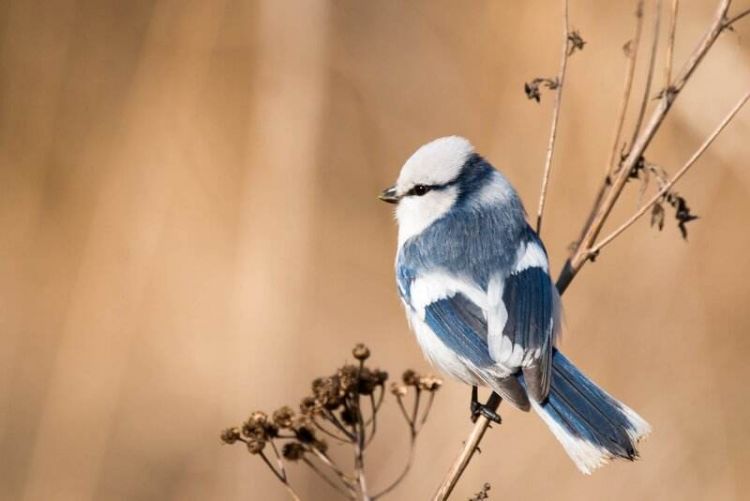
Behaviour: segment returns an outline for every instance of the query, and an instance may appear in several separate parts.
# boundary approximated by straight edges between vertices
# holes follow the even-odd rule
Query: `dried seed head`
[[[343,392],[342,391],[340,377],[336,375],[326,378],[318,378],[313,383],[313,393],[318,404],[330,410],[336,410],[342,403]]]
[[[419,377],[419,388],[423,390],[433,392],[438,390],[442,386],[443,382],[440,378],[431,375]]]
[[[258,439],[265,440],[277,436],[278,432],[278,427],[270,421],[267,414],[261,411],[257,411],[252,413],[246,422],[242,426],[241,431],[242,435],[249,439]]]
[[[388,373],[385,371],[377,369],[374,370],[375,377],[377,384],[381,386],[384,385],[388,378]]]
[[[283,406],[277,410],[273,414],[273,421],[275,425],[282,429],[287,428],[291,428],[294,416],[294,412],[291,408],[287,406]]]
[[[392,384],[391,382],[390,390],[393,395],[397,397],[402,397],[406,396],[407,392],[407,387],[401,384],[394,382]]]
[[[316,441],[313,445],[317,450],[323,453],[326,453],[328,449],[328,445],[326,441],[322,439]]]
[[[248,451],[252,454],[256,454],[261,453],[265,446],[266,440],[259,438],[251,438],[247,440],[247,447]]]
[[[365,345],[359,342],[354,348],[352,352],[354,358],[360,361],[364,361],[369,358],[371,354],[369,348]]]
[[[305,452],[304,447],[300,443],[296,442],[289,442],[284,445],[282,449],[282,454],[284,458],[290,461],[296,461],[301,459]]]
[[[304,415],[313,415],[319,412],[320,408],[315,398],[313,397],[305,397],[300,403],[300,412]]]
[[[345,407],[340,413],[340,417],[342,422],[348,425],[352,425],[358,421],[357,417],[354,411]]]
[[[234,427],[233,428],[229,428],[225,430],[221,433],[221,439],[224,443],[229,444],[233,444],[241,438],[240,431],[238,428]]]
[[[306,416],[295,416],[291,427],[295,434],[295,435],[300,442],[308,444],[316,441],[316,437],[313,424],[310,421]]]
[[[407,369],[402,376],[403,383],[409,386],[417,386],[419,382],[419,375],[414,371],[410,369]]]

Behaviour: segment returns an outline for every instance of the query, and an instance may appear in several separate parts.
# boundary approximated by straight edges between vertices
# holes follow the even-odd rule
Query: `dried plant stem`
[[[311,461],[303,456],[302,461],[325,482],[334,489],[341,494],[351,499],[356,499],[356,495],[350,490],[345,490],[342,486],[337,484],[322,471]]]
[[[633,130],[633,136],[631,142],[631,146],[635,143],[642,125],[650,98],[651,90],[656,62],[658,47],[661,18],[662,5],[661,0],[657,0],[655,8],[655,12],[653,33],[653,37],[646,83],[636,124]]]
[[[674,185],[693,165],[697,161],[750,98],[750,90],[740,100],[727,115],[713,132],[704,142],[700,147],[674,176],[661,186],[660,190],[632,216],[619,227],[591,248],[590,253],[594,257],[600,250],[613,240],[634,223],[642,216],[671,189]]]
[[[743,11],[736,15],[731,18],[727,19],[724,23],[724,28],[728,28],[736,22],[745,17],[749,15],[750,15],[750,9],[745,9],[747,10]]]
[[[679,0],[672,0],[672,6],[670,20],[670,26],[666,57],[665,74],[665,88],[670,87],[673,62],[674,48],[675,40],[677,19],[679,7]]]
[[[279,471],[273,466],[267,457],[263,452],[260,452],[259,455],[264,462],[284,486],[291,498],[295,501],[300,501],[299,497],[289,483],[285,473],[283,470]]]
[[[358,394],[355,400],[355,407],[353,415],[358,419],[353,423],[354,433],[356,438],[355,443],[355,453],[354,464],[357,480],[359,484],[360,494],[362,501],[370,501],[371,499],[368,493],[366,478],[364,470],[364,452],[366,440],[366,429],[361,412],[360,399]]]
[[[371,497],[373,501],[387,494],[397,487],[409,472],[413,463],[415,447],[416,434],[412,433],[410,440],[407,461],[403,469],[393,482],[381,491]]]
[[[478,449],[478,446],[491,423],[485,416],[480,414],[461,451],[451,467],[434,497],[433,501],[442,501],[447,499],[475,453]],[[496,394],[492,393],[486,405],[491,411],[496,411],[501,401],[500,397]]]
[[[604,183],[612,182],[611,187],[596,208],[594,216],[586,223],[581,238],[572,254],[566,262],[557,280],[557,288],[562,293],[587,261],[591,258],[590,250],[623,190],[633,168],[641,159],[643,154],[661,125],[676,98],[725,27],[726,14],[729,8],[731,0],[721,0],[709,28],[673,82],[667,92],[662,93],[658,103],[645,127],[637,137],[614,180],[606,178]]]
[[[536,231],[539,235],[541,231],[541,226],[551,170],[556,141],[557,131],[566,71],[569,54],[569,34],[568,11],[568,0],[563,0],[563,39],[560,66],[557,79],[558,84],[553,111],[550,133],[547,149],[544,169],[537,214]]]
[[[605,166],[605,174],[608,178],[619,163],[614,160],[619,157],[622,150],[620,146],[621,137],[628,108],[634,80],[635,71],[640,43],[643,21],[643,8],[644,0],[638,0],[635,14],[636,20],[634,36],[626,43],[625,47],[627,56],[625,77],[619,111],[609,157]],[[610,184],[606,182],[601,185],[584,226],[584,230],[591,223]],[[578,240],[583,238],[583,232]]]
[[[623,94],[620,105],[616,126],[609,158],[607,162],[605,172],[610,173],[615,164],[615,159],[618,154],[619,149],[620,139],[626,116],[633,84],[636,64],[642,29],[643,19],[643,0],[641,0],[637,3],[635,32],[633,38],[627,43],[627,66],[625,79],[623,89]]]
[[[690,56],[684,66],[675,78],[671,86],[662,93],[658,103],[642,131],[640,124],[637,125],[629,151],[613,180],[608,172],[603,183],[603,195],[595,200],[592,216],[587,220],[582,233],[582,237],[564,266],[557,281],[556,286],[560,294],[564,292],[586,262],[592,257],[591,250],[596,239],[619,197],[634,167],[642,158],[643,154],[661,125],[676,98],[723,30],[731,24],[726,19],[731,0],[721,0],[717,8],[708,30]],[[447,499],[475,453],[490,423],[486,417],[480,415],[470,433],[461,451],[449,470],[433,499],[439,501]],[[537,225],[539,230],[543,210],[547,179],[549,174],[546,167]],[[689,163],[693,164],[719,132],[715,132]],[[499,404],[499,397],[493,393],[486,405],[494,411]],[[658,26],[657,19],[651,58],[655,60]],[[731,120],[741,104],[724,121]],[[567,31],[567,2],[565,2],[565,23]],[[682,176],[689,166],[677,174]],[[554,145],[554,124],[551,143]],[[662,3],[658,0],[658,13]],[[649,80],[653,77],[651,68]],[[645,92],[646,100],[650,92]],[[565,43],[567,51],[567,32]],[[495,397],[494,406],[490,405]],[[738,18],[734,18],[729,21],[734,22]],[[552,156],[548,148],[548,157]],[[742,103],[748,99],[746,95]]]

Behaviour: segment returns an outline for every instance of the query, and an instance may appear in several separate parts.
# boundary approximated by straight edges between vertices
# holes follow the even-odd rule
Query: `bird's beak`
[[[386,189],[380,194],[378,198],[383,201],[392,204],[397,204],[401,198],[397,195],[395,185]]]

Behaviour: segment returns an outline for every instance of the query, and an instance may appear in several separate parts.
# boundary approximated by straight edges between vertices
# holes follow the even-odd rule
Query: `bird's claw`
[[[501,425],[501,416],[494,411],[483,404],[476,402],[472,402],[471,407],[471,421],[476,422],[480,415],[484,416],[486,418],[490,421]]]

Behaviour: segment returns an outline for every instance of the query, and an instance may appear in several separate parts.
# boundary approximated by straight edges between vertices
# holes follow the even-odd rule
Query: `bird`
[[[650,425],[629,407],[615,399],[585,376],[557,347],[563,329],[561,299],[550,276],[548,256],[540,237],[528,223],[521,198],[505,176],[475,151],[469,140],[458,136],[440,137],[418,148],[404,164],[395,184],[378,195],[381,200],[394,205],[398,231],[395,269],[397,289],[412,331],[427,360],[440,371],[472,387],[471,411],[474,419],[480,414],[499,423],[499,416],[490,408],[477,402],[477,386],[485,386],[523,412],[533,409],[547,425],[579,470],[586,474],[616,458],[638,459],[637,443],[651,431]]]

